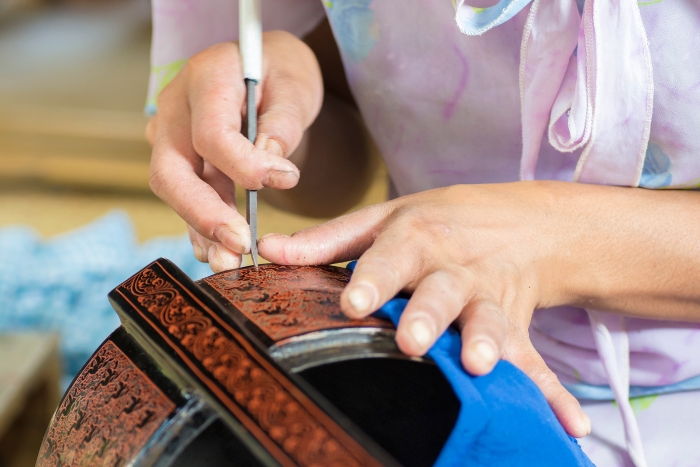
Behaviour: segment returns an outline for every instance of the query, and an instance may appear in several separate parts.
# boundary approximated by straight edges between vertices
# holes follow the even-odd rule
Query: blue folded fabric
[[[451,384],[462,406],[455,426],[434,466],[440,467],[465,465],[494,467],[571,466],[593,466],[574,438],[568,436],[556,418],[540,390],[530,378],[510,363],[502,360],[489,375],[472,377],[463,369],[460,358],[461,340],[458,333],[450,327],[438,340],[427,354],[437,365]],[[390,319],[396,326],[408,300],[396,297],[385,305],[374,315]]]
[[[158,257],[167,257],[172,260],[191,277],[195,279],[211,274],[208,265],[200,263],[193,258],[190,244],[186,236],[157,239],[142,243],[138,242],[128,215],[120,211],[114,211],[83,227],[45,241],[31,228],[20,226],[0,229],[0,332],[27,331],[47,331],[60,333],[64,375],[63,382],[65,387],[98,346],[119,324],[119,320],[106,298],[109,291]]]

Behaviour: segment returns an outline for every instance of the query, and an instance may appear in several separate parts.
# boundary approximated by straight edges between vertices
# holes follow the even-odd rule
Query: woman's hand
[[[555,292],[560,277],[572,263],[568,256],[576,235],[576,214],[564,208],[550,183],[527,183],[457,186],[425,192],[370,207],[288,237],[274,234],[263,237],[259,243],[260,254],[270,261],[283,264],[324,264],[360,258],[350,281],[341,298],[342,309],[348,316],[360,318],[369,315],[402,290],[412,292],[412,297],[401,318],[396,337],[400,349],[408,355],[422,356],[450,324],[456,322],[460,328],[463,342],[462,361],[468,372],[477,375],[489,373],[501,357],[511,361],[529,375],[541,389],[567,432],[578,438],[589,433],[591,424],[575,398],[566,391],[530,343],[528,329],[533,309],[553,305],[561,297]]]
[[[323,86],[320,71],[314,54],[304,43],[287,33],[276,31],[263,34],[263,80],[257,85],[258,113],[258,136],[254,147],[241,132],[246,97],[237,43],[218,44],[192,57],[184,68],[161,93],[158,100],[158,113],[149,123],[146,136],[153,146],[150,183],[151,189],[187,222],[195,256],[201,261],[208,261],[215,272],[240,267],[241,255],[250,252],[251,239],[246,219],[236,211],[234,183],[255,191],[264,187],[289,190],[299,182],[299,169],[287,159],[298,145],[307,127],[312,123],[319,111],[323,97]]]
[[[466,369],[474,375],[490,372],[500,356],[514,363],[538,384],[567,433],[580,438],[590,432],[590,423],[575,398],[565,390],[530,343],[528,329],[533,309],[570,305],[646,318],[700,322],[700,241],[700,192],[613,187],[561,182],[518,182],[500,184],[455,186],[416,194],[369,207],[291,236],[267,235],[258,242],[261,256],[281,264],[325,264],[361,258],[340,300],[343,311],[351,317],[366,317],[401,290],[414,293],[399,323],[396,339],[400,348],[409,355],[423,355],[452,321],[460,327],[463,344],[462,360]]]

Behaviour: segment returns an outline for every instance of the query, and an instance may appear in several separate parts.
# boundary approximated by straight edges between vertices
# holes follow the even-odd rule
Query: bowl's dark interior
[[[456,422],[460,405],[450,385],[435,365],[415,361],[379,358],[369,358],[334,363],[302,371],[301,376],[305,379],[389,453],[405,466],[429,466],[433,464]]]
[[[456,421],[460,405],[451,387],[437,367],[431,364],[406,360],[369,358],[333,363],[305,370],[300,375],[360,428],[402,464],[407,467],[433,465]],[[206,430],[179,456],[173,465],[180,467],[198,465],[214,466],[220,465],[252,466],[258,464],[242,444],[231,435],[221,422],[217,422]]]

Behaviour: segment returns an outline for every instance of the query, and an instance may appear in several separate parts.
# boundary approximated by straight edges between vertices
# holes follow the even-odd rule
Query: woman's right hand
[[[154,193],[169,205],[186,221],[195,256],[199,261],[208,262],[214,272],[240,267],[242,255],[250,252],[251,240],[248,224],[243,216],[237,212],[235,201],[235,183],[251,191],[263,188],[288,189],[299,183],[299,169],[287,159],[298,145],[306,129],[314,120],[320,109],[323,98],[323,86],[320,69],[313,53],[302,41],[285,32],[275,31],[263,33],[263,78],[256,88],[258,112],[258,135],[254,146],[240,131],[245,114],[246,92],[241,69],[241,60],[237,43],[221,43],[193,56],[179,74],[163,89],[158,99],[158,111],[148,124],[147,137],[153,148],[151,163],[150,186]]]

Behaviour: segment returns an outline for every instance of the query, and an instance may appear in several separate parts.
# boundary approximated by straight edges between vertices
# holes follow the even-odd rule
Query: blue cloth
[[[98,346],[119,324],[119,319],[109,303],[107,296],[108,292],[149,263],[159,257],[168,257],[195,280],[211,273],[207,265],[197,262],[192,255],[190,244],[186,236],[155,239],[139,245],[130,220],[124,212],[114,211],[79,229],[47,240],[42,240],[35,231],[25,226],[0,228],[0,332],[25,331],[50,331],[60,333],[64,375],[63,382],[65,387]]]
[[[461,361],[461,337],[454,329],[448,328],[427,353],[442,371],[461,403],[461,408],[457,421],[436,462],[435,467],[444,467],[465,465],[490,467],[573,466],[590,467],[594,465],[582,451],[575,438],[569,436],[559,423],[540,390],[531,379],[520,370],[502,359],[488,375],[473,377],[464,370]],[[403,298],[395,298],[375,312],[375,316],[388,319],[397,325],[408,300]],[[353,271],[357,262],[351,262],[347,267]]]
[[[448,328],[428,352],[427,356],[435,362],[450,383],[461,404],[460,412],[457,421],[436,462],[435,467],[461,466],[508,467],[552,466],[593,466],[574,438],[567,435],[556,418],[540,390],[528,376],[508,362],[501,360],[489,375],[473,377],[464,370],[461,361],[461,338],[454,329]],[[396,326],[408,302],[406,298],[393,298],[376,312],[375,316],[391,320]],[[350,262],[346,268],[354,270],[357,262]]]
[[[461,339],[458,333],[450,327],[438,340],[427,354],[438,366],[451,384],[462,406],[455,426],[434,466],[441,467],[462,465],[495,467],[566,466],[593,466],[574,438],[567,435],[556,418],[540,390],[530,378],[510,363],[502,360],[496,366],[492,372],[484,376],[472,377],[463,369],[460,358]],[[408,300],[396,297],[376,312],[375,316],[386,318],[397,324]]]

